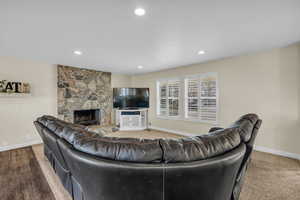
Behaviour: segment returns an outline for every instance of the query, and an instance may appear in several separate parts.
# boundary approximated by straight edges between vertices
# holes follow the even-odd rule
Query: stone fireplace
[[[93,116],[97,119],[89,120],[92,121],[98,120],[98,124],[104,125],[108,125],[111,123],[112,101],[111,74],[112,73],[93,70],[72,67],[66,66],[58,65],[57,69],[58,75],[58,114],[59,118],[72,123],[86,123],[84,118],[89,119],[87,118]],[[75,118],[75,114],[81,113],[83,116],[79,117],[78,119],[82,118],[82,122],[78,122]],[[92,110],[88,115],[86,110]]]
[[[100,125],[100,109],[89,109],[87,110],[75,110],[74,113],[74,124],[78,124],[87,126],[92,125]]]

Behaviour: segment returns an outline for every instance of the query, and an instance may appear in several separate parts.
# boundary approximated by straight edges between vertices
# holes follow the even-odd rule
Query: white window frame
[[[210,124],[217,125],[219,121],[219,82],[218,73],[214,72],[207,72],[209,73],[205,73],[190,75],[182,76],[180,77],[160,79],[156,81],[157,94],[156,109],[156,114],[157,118],[175,120],[181,120],[188,121],[205,123]],[[216,99],[216,120],[214,121],[207,120],[203,120],[199,118],[193,118],[187,117],[187,105],[188,101],[187,94],[188,90],[187,88],[187,84],[186,80],[189,78],[199,78],[199,89],[200,87],[200,78],[206,77],[207,76],[215,76],[216,78],[216,98],[212,97],[212,99]],[[180,84],[179,105],[179,116],[161,116],[160,113],[160,83],[164,82],[173,81],[175,80],[180,80]],[[168,108],[168,97],[166,98],[167,102],[167,110]],[[201,96],[199,92],[199,97],[197,98],[201,100]],[[167,95],[168,93],[168,86],[167,88]],[[204,98],[208,100],[208,97]],[[200,100],[198,101],[200,104]]]

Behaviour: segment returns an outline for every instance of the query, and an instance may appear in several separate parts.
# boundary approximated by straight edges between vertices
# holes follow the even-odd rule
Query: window
[[[217,73],[208,73],[206,74],[202,74],[191,76],[184,77],[181,79],[174,79],[157,81],[157,85],[158,99],[157,112],[158,116],[170,118],[177,118],[185,120],[191,120],[203,122],[213,123],[217,122],[218,104]]]
[[[185,81],[185,89],[186,93],[185,102],[185,118],[191,118],[195,119],[199,118],[199,94],[200,90],[199,83],[200,79],[197,77],[193,78],[186,78]]]
[[[181,81],[179,80],[168,80],[166,81],[159,81],[157,85],[158,89],[158,103],[159,101],[158,108],[158,114],[159,116],[170,117],[178,117],[180,114],[180,91]]]
[[[162,116],[167,116],[168,111],[167,108],[167,83],[161,83],[159,87],[160,100],[159,115]]]
[[[192,77],[185,78],[185,92],[186,90],[185,97],[185,118],[190,119],[194,119],[199,120],[205,122],[210,122],[215,123],[217,120],[217,78],[216,74],[212,73],[210,74],[200,75]]]

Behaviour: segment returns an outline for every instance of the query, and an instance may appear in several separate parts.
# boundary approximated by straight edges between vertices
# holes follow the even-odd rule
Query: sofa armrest
[[[212,132],[223,129],[224,128],[218,127],[212,127],[211,129],[210,127],[209,133]]]

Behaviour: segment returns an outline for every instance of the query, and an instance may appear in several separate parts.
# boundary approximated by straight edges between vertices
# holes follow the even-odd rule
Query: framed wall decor
[[[26,83],[14,81],[0,80],[0,93],[22,93],[29,94],[30,92],[30,84],[28,83]]]

